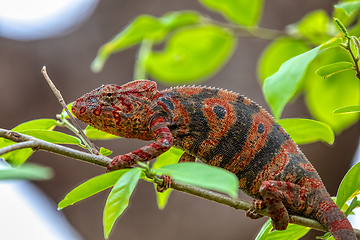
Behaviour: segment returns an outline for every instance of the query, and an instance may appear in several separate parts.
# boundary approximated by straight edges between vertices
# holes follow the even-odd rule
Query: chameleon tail
[[[353,229],[350,223],[347,218],[344,214],[337,206],[328,193],[325,189],[320,189],[318,194],[316,194],[315,198],[318,198],[316,202],[318,206],[315,206],[314,213],[315,211],[314,217],[328,229],[336,240],[355,240],[357,239]]]

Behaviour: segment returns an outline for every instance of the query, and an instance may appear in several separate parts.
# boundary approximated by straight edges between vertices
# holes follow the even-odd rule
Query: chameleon
[[[184,151],[179,162],[194,162],[196,158],[207,164],[228,170],[237,176],[240,189],[254,199],[254,210],[266,208],[269,212],[274,229],[283,230],[287,228],[289,221],[289,213],[316,219],[328,229],[336,240],[357,239],[349,221],[331,198],[317,172],[293,140],[265,109],[242,95],[222,89],[203,86],[189,86],[173,87],[159,91],[155,82],[150,80],[135,80],[121,86],[113,84],[103,85],[79,98],[72,104],[72,111],[76,117],[85,123],[105,132],[125,138],[134,138],[153,142],[132,152],[114,157],[107,167],[107,171],[131,167],[138,162],[144,162],[155,158],[175,146]],[[253,211],[248,211],[247,216],[253,218],[261,217]]]

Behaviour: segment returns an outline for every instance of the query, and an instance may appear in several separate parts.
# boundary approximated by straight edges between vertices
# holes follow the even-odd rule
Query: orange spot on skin
[[[228,101],[236,101],[238,96],[238,95],[232,92],[224,91],[225,90],[220,90],[217,94],[218,98],[222,99],[226,99]]]
[[[312,172],[316,172],[315,168],[314,168],[310,162],[306,163],[299,163],[300,167],[301,167],[308,171]]]
[[[325,187],[320,179],[316,179],[303,177],[299,182],[298,184],[301,186],[303,186],[309,189],[311,188],[318,189],[325,189]]]
[[[212,166],[217,166],[215,167],[219,166],[222,161],[223,156],[221,155],[217,155],[213,157],[208,163],[209,164]]]
[[[246,178],[243,178],[239,179],[238,184],[239,182],[239,188],[245,188],[246,184]]]
[[[202,87],[184,87],[182,88],[176,88],[176,91],[187,96],[199,94],[203,89]]]
[[[252,103],[253,102],[249,99],[245,97],[244,98],[244,104],[247,105],[251,105]]]

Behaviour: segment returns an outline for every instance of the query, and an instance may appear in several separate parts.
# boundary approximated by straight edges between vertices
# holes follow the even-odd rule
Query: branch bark
[[[26,146],[30,147],[33,149],[46,151],[58,154],[64,156],[94,164],[105,168],[112,159],[104,156],[91,154],[48,142],[23,134],[0,128],[0,137],[16,142],[23,143],[22,145],[18,144],[10,145],[14,146],[12,150],[20,149]],[[254,210],[252,202],[243,201],[238,199],[234,199],[225,195],[219,193],[174,181],[172,181],[170,187],[179,191],[183,192],[203,198],[241,210]],[[296,224],[326,232],[327,230],[323,225],[316,220],[294,215],[290,215],[290,222]],[[256,210],[256,212],[264,216],[270,216],[267,210]],[[162,184],[163,180],[155,176],[152,181],[157,184]],[[354,229],[358,239],[360,239],[360,230]],[[0,151],[0,155],[9,150],[2,148]]]

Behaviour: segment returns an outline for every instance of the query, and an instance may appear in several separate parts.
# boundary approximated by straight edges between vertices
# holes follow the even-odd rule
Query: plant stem
[[[70,112],[60,92],[56,87],[48,75],[46,70],[46,66],[44,66],[41,71],[44,77],[52,90],[54,94],[58,99],[63,108],[67,113],[71,121],[75,127],[78,131],[78,134],[80,134],[82,140],[88,148],[90,152],[94,153],[92,154],[100,155],[100,154],[96,147],[85,135],[78,124],[75,119]]]
[[[211,19],[212,18],[205,18],[202,20],[206,23],[214,24],[223,27],[227,28],[232,30],[236,36],[243,37],[254,37],[269,40],[274,40],[274,39],[284,35],[286,34],[283,31],[258,27],[248,27],[248,28],[235,25],[230,23],[226,23]]]
[[[140,45],[140,46],[135,64],[134,74],[133,79],[134,77],[134,80],[142,79],[146,79],[146,66],[145,68],[146,61],[149,55],[152,48],[153,42],[153,41],[148,39],[144,39]]]

